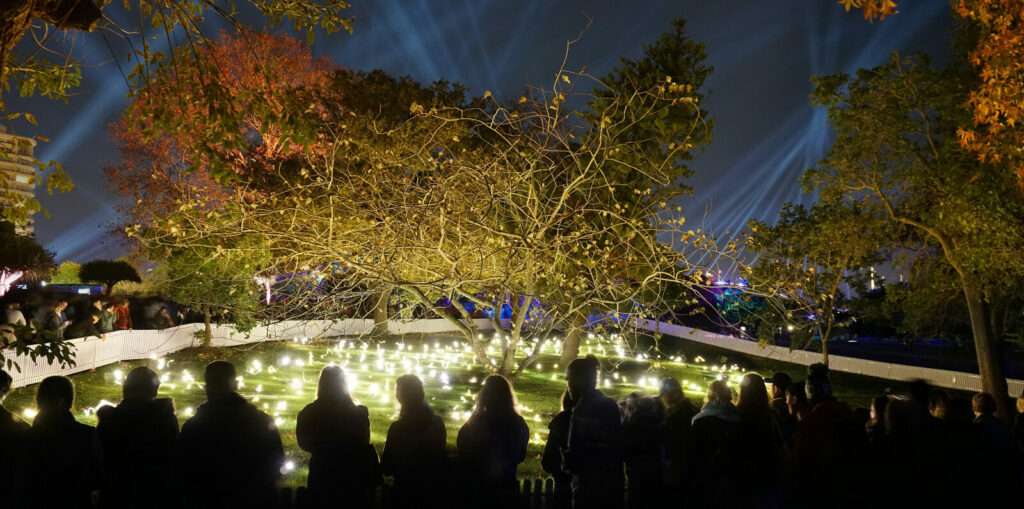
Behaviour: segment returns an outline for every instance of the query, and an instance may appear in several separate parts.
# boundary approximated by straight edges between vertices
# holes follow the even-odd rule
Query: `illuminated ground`
[[[289,461],[286,477],[288,484],[304,485],[308,455],[297,448],[294,435],[295,417],[301,408],[314,399],[318,371],[330,362],[345,367],[354,397],[370,409],[372,441],[381,451],[389,423],[398,415],[393,393],[395,377],[409,372],[416,373],[424,380],[432,407],[447,420],[449,446],[453,449],[458,429],[469,415],[475,393],[486,371],[471,364],[471,356],[456,337],[446,336],[420,338],[395,338],[387,342],[337,341],[326,343],[271,342],[242,347],[187,351],[151,361],[126,362],[73,376],[78,392],[75,413],[84,422],[95,424],[94,410],[103,401],[119,401],[121,389],[117,382],[133,367],[146,363],[162,374],[161,395],[174,398],[179,417],[183,422],[204,399],[201,384],[203,365],[215,359],[232,360],[243,374],[240,393],[276,417]],[[744,371],[732,362],[745,362],[732,354],[729,367],[717,364],[726,360],[712,351],[679,345],[669,359],[651,360],[645,355],[636,355],[609,341],[594,339],[583,346],[583,353],[592,352],[601,357],[606,370],[601,385],[606,393],[617,398],[634,391],[655,394],[659,376],[672,375],[681,380],[695,403],[702,398],[707,382],[722,375],[736,382]],[[555,350],[549,349],[536,366],[514,380],[520,411],[531,427],[530,455],[519,471],[523,477],[540,475],[539,457],[546,437],[548,420],[557,412],[564,381]],[[881,381],[846,375],[841,385],[847,400],[859,405],[881,390]],[[34,387],[15,390],[4,403],[9,409],[27,417],[32,415]],[[763,370],[765,376],[778,367],[747,360],[743,368]],[[789,367],[797,380],[802,367]]]

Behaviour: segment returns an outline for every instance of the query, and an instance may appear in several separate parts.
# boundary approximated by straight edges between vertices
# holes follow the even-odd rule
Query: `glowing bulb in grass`
[[[295,470],[295,465],[294,461],[289,460],[285,461],[280,470],[282,474],[287,474]]]
[[[281,400],[276,403],[276,407],[275,407],[277,411],[282,411],[286,410],[287,406],[287,402],[283,400]]]
[[[190,417],[194,416],[195,412],[194,408],[190,406],[186,407],[183,411],[183,413],[186,417]]]
[[[113,375],[115,383],[119,385],[123,383],[124,375],[123,371],[119,369],[115,369],[113,372]]]
[[[34,419],[38,414],[38,410],[34,408],[24,408],[21,415],[27,419]]]

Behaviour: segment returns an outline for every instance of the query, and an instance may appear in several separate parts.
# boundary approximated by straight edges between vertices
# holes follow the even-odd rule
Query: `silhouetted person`
[[[1024,475],[1024,390],[1016,401],[1016,412],[1012,433],[1013,438],[1017,453],[1018,467]]]
[[[569,392],[575,404],[571,420],[568,442],[563,458],[565,470],[572,475],[573,505],[574,509],[617,508],[623,505],[623,458],[624,436],[618,405],[596,388],[599,368],[599,361],[591,356],[572,360],[567,369],[567,382]]]
[[[572,500],[571,477],[563,468],[562,459],[562,451],[568,447],[568,436],[574,402],[566,389],[563,393],[561,400],[561,410],[552,420],[549,424],[549,432],[541,460],[541,465],[545,472],[552,476],[554,483],[554,509],[570,509]]]
[[[466,493],[465,508],[494,507],[513,507],[517,467],[526,457],[529,435],[529,429],[524,419],[516,412],[514,392],[508,380],[498,375],[491,375],[485,379],[473,414],[460,430],[457,437],[457,453],[460,466],[463,470]]]
[[[179,464],[187,507],[211,508],[238,507],[270,508],[275,506],[277,495],[276,483],[280,475],[284,457],[280,437],[272,419],[247,401],[237,393],[237,374],[234,366],[226,361],[214,361],[206,367],[204,376],[207,400],[182,427],[178,442]]]
[[[732,403],[732,392],[724,381],[714,381],[708,387],[707,402],[701,411],[693,418],[691,448],[690,452],[693,506],[700,508],[722,508],[737,507],[740,502],[738,473],[740,464],[738,456],[740,429],[740,415],[737,409]]]
[[[100,317],[98,313],[92,312],[87,312],[79,315],[79,318],[69,325],[65,331],[64,336],[69,339],[99,336],[101,333],[99,326]]]
[[[786,403],[790,417],[794,420],[793,434],[799,426],[799,422],[810,412],[810,406],[807,399],[804,382],[794,382],[787,387],[786,394]]]
[[[113,310],[115,314],[114,325],[115,330],[127,330],[133,328],[133,324],[129,300],[123,299],[113,306]]]
[[[823,500],[830,500],[842,494],[837,503],[845,507],[854,504],[855,497],[853,482],[863,447],[864,428],[857,426],[852,412],[846,405],[834,399],[827,366],[819,363],[810,365],[804,386],[809,405],[809,412],[800,422],[794,438],[794,475],[800,500],[804,505],[819,503]]]
[[[37,390],[38,413],[33,422],[26,459],[30,465],[24,478],[28,495],[29,507],[43,509],[92,508],[93,492],[99,489],[101,476],[99,445],[94,428],[76,421],[70,411],[74,402],[74,386],[70,379],[60,376],[51,376],[42,381]]]
[[[30,426],[18,418],[2,406],[3,400],[10,391],[13,379],[6,371],[0,370],[0,507],[9,508],[21,508],[25,498],[23,473],[26,460],[25,447],[29,434]]]
[[[754,508],[770,508],[779,507],[781,503],[784,461],[784,445],[782,433],[771,405],[763,378],[756,374],[750,373],[743,376],[741,382],[737,407],[740,417],[739,480],[742,487],[740,493],[744,500],[743,507]]]
[[[885,426],[885,412],[889,402],[889,397],[884,395],[873,397],[870,405],[869,412],[869,418],[865,426],[866,437],[869,445],[874,449],[883,445],[886,433]]]
[[[992,483],[994,500],[1004,499],[1008,501],[1010,494],[1007,489],[1019,480],[1019,467],[1016,463],[1013,444],[1009,428],[996,416],[996,400],[992,395],[983,392],[974,395],[972,399],[972,408],[975,416],[974,423],[976,429],[981,463],[978,467],[981,472],[985,481]]]
[[[299,446],[311,454],[307,486],[310,499],[315,507],[332,507],[336,506],[365,507],[369,502],[370,496],[378,481],[374,476],[377,471],[377,457],[370,444],[368,409],[364,406],[355,404],[348,392],[343,370],[336,366],[327,366],[321,371],[318,384],[317,399],[299,412],[297,419],[296,436]],[[372,464],[369,456],[373,453]]]
[[[381,460],[383,474],[394,477],[391,506],[397,509],[424,507],[438,507],[444,504],[437,495],[438,483],[447,480],[444,474],[446,465],[446,429],[443,419],[435,414],[427,402],[422,381],[413,374],[400,376],[396,382],[396,399],[402,405],[399,417],[389,428]]]
[[[71,323],[64,314],[69,302],[65,300],[57,300],[44,314],[41,326],[42,330],[42,334],[45,341],[59,341],[65,338],[65,330]]]
[[[677,500],[683,495],[689,476],[687,453],[691,436],[692,421],[698,410],[685,395],[679,382],[674,378],[668,377],[661,380],[659,397],[664,410],[664,420],[662,425],[663,471],[663,484],[668,497],[673,500]]]
[[[628,482],[628,493],[629,507],[640,509],[653,507],[663,496],[662,447],[662,426],[664,418],[663,409],[659,400],[655,398],[646,397],[635,391],[621,403],[624,438],[624,460]]]
[[[772,386],[771,391],[771,408],[780,419],[784,416],[788,415],[788,408],[786,402],[786,390],[792,382],[792,378],[786,373],[782,372],[777,372],[772,375],[771,382]]]
[[[174,450],[179,430],[172,400],[168,398],[156,398],[160,383],[157,373],[146,367],[138,367],[129,372],[123,384],[123,400],[117,407],[105,406],[97,411],[98,422],[97,431],[102,448],[104,471],[106,480],[102,498],[104,507],[117,508],[138,507],[145,500],[148,507],[177,507],[175,496],[177,487],[172,484],[173,474]]]

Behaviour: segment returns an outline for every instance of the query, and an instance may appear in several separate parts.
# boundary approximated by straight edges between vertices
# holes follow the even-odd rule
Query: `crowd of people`
[[[834,397],[826,366],[811,365],[804,382],[793,382],[784,374],[775,374],[769,384],[756,373],[743,376],[736,395],[724,381],[711,382],[702,409],[687,399],[677,379],[665,378],[656,397],[635,393],[618,403],[598,390],[600,362],[591,356],[569,364],[561,411],[553,419],[540,463],[555,480],[555,506],[569,508],[655,508],[659,507],[752,508],[832,506],[933,507],[1005,503],[1021,483],[1024,436],[1020,414],[1012,429],[995,416],[995,400],[984,392],[967,401],[921,383],[911,384],[908,394],[884,394],[873,400],[870,410],[854,410]],[[180,428],[172,401],[158,397],[160,378],[149,367],[134,368],[124,381],[122,403],[99,409],[96,429],[76,421],[71,411],[76,393],[71,379],[58,376],[46,378],[37,387],[38,414],[30,426],[0,407],[0,507],[9,508],[194,508],[269,508],[278,506],[278,484],[286,459],[274,420],[237,393],[237,369],[227,361],[214,361],[204,369],[206,400]],[[297,445],[310,454],[306,507],[370,507],[383,477],[393,479],[386,506],[400,508],[499,508],[515,506],[517,467],[526,459],[530,430],[517,412],[515,394],[509,380],[495,374],[484,379],[472,415],[458,431],[454,455],[448,455],[445,422],[429,406],[421,380],[412,374],[399,377],[395,386],[401,413],[390,426],[380,457],[371,442],[369,411],[350,397],[341,367],[327,366],[320,374],[316,399],[297,414]],[[12,377],[0,370],[0,401],[10,388]],[[1024,396],[1017,407],[1024,413]]]
[[[58,295],[32,306],[26,306],[20,301],[9,301],[4,306],[3,322],[0,326],[0,347],[6,346],[21,338],[28,343],[59,341],[78,338],[100,336],[110,332],[135,328],[160,329],[172,327],[188,320],[197,321],[187,310],[181,309],[173,312],[168,303],[158,300],[139,304],[141,309],[134,309],[128,298],[95,298],[80,296],[71,299]]]

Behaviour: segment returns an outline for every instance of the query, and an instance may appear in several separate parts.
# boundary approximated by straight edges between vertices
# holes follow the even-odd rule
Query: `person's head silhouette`
[[[62,376],[52,376],[44,379],[40,384],[37,390],[36,401],[41,413],[57,413],[70,411],[74,401],[74,386],[72,382],[69,378]]]
[[[748,373],[741,379],[739,395],[737,406],[742,410],[756,412],[765,412],[770,411],[770,404],[765,382],[761,376],[755,373]]]
[[[403,410],[407,407],[411,408],[420,407],[426,405],[424,388],[421,380],[416,375],[410,374],[399,377],[396,381],[396,399],[402,406]]]
[[[151,369],[145,366],[141,366],[130,371],[125,380],[123,387],[123,399],[127,401],[148,401],[156,398],[160,384],[159,376]]]
[[[205,388],[208,400],[217,400],[222,399],[236,392],[237,388],[237,373],[234,365],[226,361],[219,360],[210,363],[206,366],[204,378],[205,380]]]
[[[708,404],[724,404],[731,403],[732,397],[732,392],[725,381],[715,380],[708,386],[707,395],[706,395]]]
[[[578,358],[572,361],[567,368],[567,378],[568,388],[573,400],[579,402],[587,395],[596,390],[599,365],[598,361],[594,356],[589,356],[585,358]]]
[[[499,417],[512,415],[516,413],[515,406],[516,406],[515,397],[511,384],[506,378],[500,375],[490,375],[484,381],[482,389],[478,396],[477,405],[475,412],[478,415],[496,416]]]
[[[340,366],[325,366],[321,371],[318,382],[317,397],[318,400],[340,401],[349,400],[350,398],[348,391],[344,372]]]

